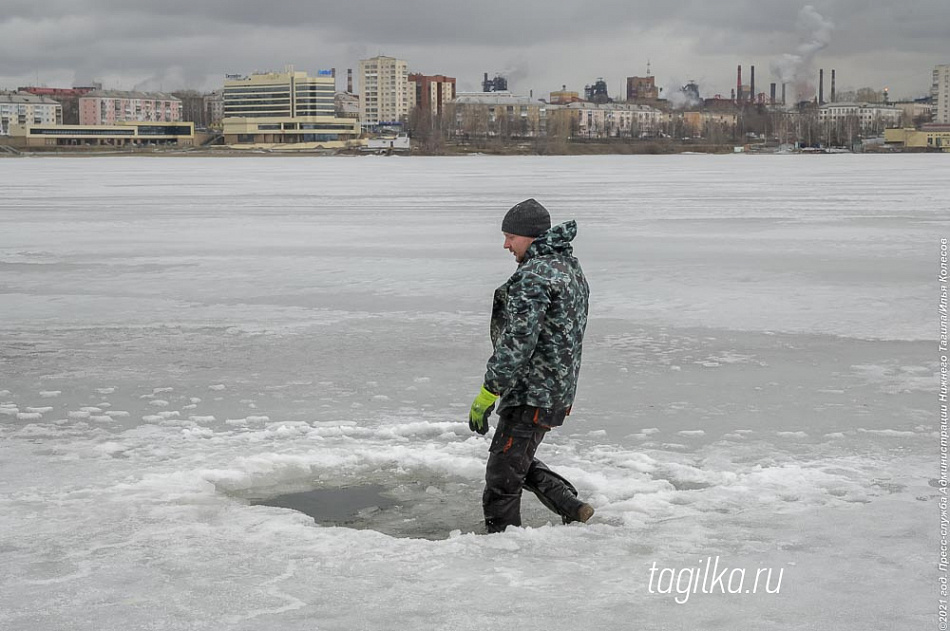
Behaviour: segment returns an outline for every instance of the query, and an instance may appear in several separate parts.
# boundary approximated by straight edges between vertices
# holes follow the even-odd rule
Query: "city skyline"
[[[543,98],[563,85],[576,91],[603,76],[612,96],[623,95],[625,77],[646,75],[648,62],[665,94],[693,79],[700,84],[703,96],[728,95],[735,82],[736,65],[757,67],[757,92],[766,92],[769,83],[786,81],[805,99],[815,90],[818,68],[837,69],[839,91],[888,87],[894,100],[929,94],[932,67],[950,61],[950,48],[941,29],[950,19],[950,4],[936,0],[923,0],[908,5],[884,7],[856,0],[817,0],[810,3],[734,0],[714,4],[594,1],[581,8],[554,6],[533,0],[504,3],[494,0],[450,7],[430,0],[409,0],[396,5],[360,0],[344,4],[287,2],[271,7],[241,0],[191,3],[174,0],[158,5],[97,0],[53,0],[44,4],[11,0],[0,18],[0,88],[11,89],[25,85],[69,86],[100,82],[107,88],[169,91],[190,88],[205,90],[221,88],[225,74],[281,69],[289,63],[309,72],[336,67],[341,90],[347,68],[357,69],[359,60],[382,54],[408,60],[410,71],[458,77],[458,91],[478,91],[483,73],[506,75],[512,92]]]

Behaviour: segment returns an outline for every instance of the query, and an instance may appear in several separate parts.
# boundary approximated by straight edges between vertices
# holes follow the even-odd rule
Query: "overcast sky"
[[[750,64],[756,66],[756,90],[763,93],[781,75],[804,91],[816,89],[818,67],[837,70],[838,90],[888,86],[893,99],[928,94],[933,65],[950,63],[950,0],[813,0],[799,3],[791,0],[589,0],[569,3],[552,0],[310,0],[0,0],[0,89],[38,84],[63,88],[98,81],[108,88],[160,90],[220,88],[226,74],[281,69],[288,64],[311,73],[336,66],[339,88],[345,88],[345,68],[358,69],[358,59],[383,54],[407,60],[411,71],[457,77],[459,91],[479,90],[483,72],[507,74],[511,91],[542,97],[564,85],[578,91],[603,76],[613,96],[624,94],[626,77],[646,74],[647,62],[665,92],[695,79],[703,96],[726,95],[735,85],[736,64],[743,64],[746,83]]]

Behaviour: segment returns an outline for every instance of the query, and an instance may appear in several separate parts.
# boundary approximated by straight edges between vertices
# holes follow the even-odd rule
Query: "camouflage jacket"
[[[562,410],[572,406],[581,362],[582,343],[588,315],[589,286],[570,244],[577,234],[576,221],[570,221],[553,227],[535,240],[528,249],[523,260],[509,280],[495,291],[490,330],[494,353],[488,361],[484,384],[489,390],[502,396],[498,410],[521,405]]]

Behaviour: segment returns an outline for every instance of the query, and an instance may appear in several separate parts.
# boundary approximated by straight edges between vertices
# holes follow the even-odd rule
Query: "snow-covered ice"
[[[935,374],[937,238],[947,235],[946,188],[950,167],[943,155],[849,156],[676,156],[553,158],[58,158],[2,160],[0,221],[0,629],[494,629],[922,629],[934,622],[937,544]],[[488,356],[487,322],[492,290],[507,278],[513,265],[499,238],[500,216],[514,202],[534,196],[559,220],[578,219],[576,250],[592,286],[591,315],[577,403],[567,423],[544,440],[538,455],[572,480],[598,511],[590,524],[562,526],[532,497],[524,498],[524,528],[493,536],[477,535],[488,438],[470,434],[465,419]],[[716,556],[732,568],[785,570],[780,594],[697,594],[677,605],[672,594],[650,593],[650,567],[689,568]],[[256,498],[352,486],[383,487],[392,505],[369,507],[343,526],[321,526],[297,510],[253,504]]]

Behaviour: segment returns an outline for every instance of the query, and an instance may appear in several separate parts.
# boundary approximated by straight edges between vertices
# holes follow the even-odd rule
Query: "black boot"
[[[564,524],[576,521],[586,522],[594,514],[591,506],[577,499],[577,490],[568,480],[550,469],[540,460],[534,459],[529,468],[524,485],[526,489],[531,490],[548,509],[560,515]]]

